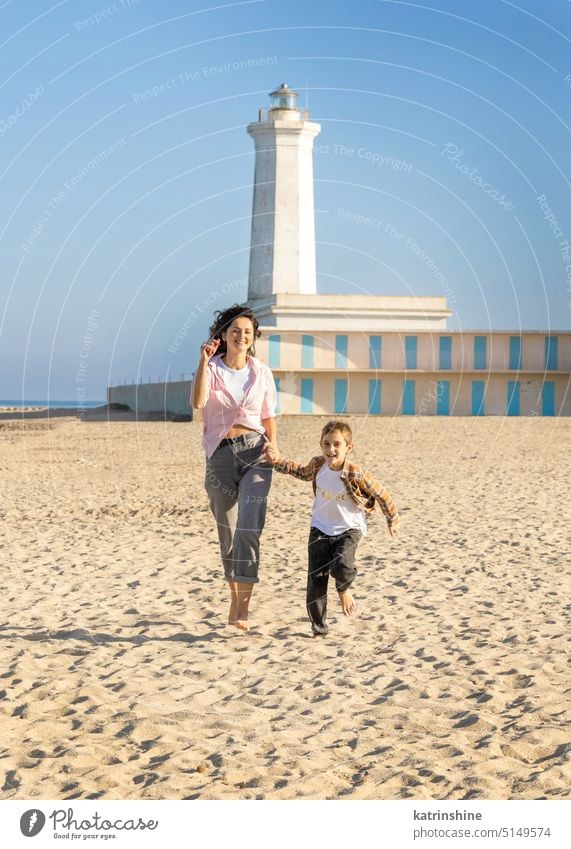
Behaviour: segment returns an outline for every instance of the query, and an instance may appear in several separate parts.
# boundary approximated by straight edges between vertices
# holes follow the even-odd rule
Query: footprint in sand
[[[562,744],[554,749],[550,746],[537,746],[527,743],[519,743],[515,745],[506,744],[500,747],[503,754],[507,757],[513,758],[527,764],[535,764],[544,762],[553,759],[564,757],[571,749],[571,744],[568,743]]]
[[[18,774],[16,770],[10,770],[6,772],[4,784],[1,788],[2,792],[6,792],[10,790],[16,790],[20,785],[20,780]]]

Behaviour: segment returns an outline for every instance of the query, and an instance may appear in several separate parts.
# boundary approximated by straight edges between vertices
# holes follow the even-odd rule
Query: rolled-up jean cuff
[[[239,583],[252,584],[252,585],[259,582],[259,577],[237,576],[233,577],[235,578],[226,579],[230,582]]]

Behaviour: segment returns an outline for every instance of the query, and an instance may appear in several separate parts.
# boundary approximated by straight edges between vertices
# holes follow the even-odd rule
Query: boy
[[[320,443],[323,456],[314,456],[306,466],[278,455],[273,447],[266,447],[266,456],[279,472],[289,474],[301,480],[311,480],[315,497],[313,505],[308,549],[307,609],[314,636],[328,634],[326,620],[328,579],[330,574],[334,577],[344,615],[351,615],[355,609],[355,602],[349,589],[357,573],[354,563],[358,541],[367,533],[366,518],[375,510],[375,501],[379,504],[387,520],[390,535],[394,538],[399,520],[397,509],[388,492],[362,467],[348,461],[347,456],[353,449],[351,429],[347,423],[340,421],[330,421],[323,427]]]

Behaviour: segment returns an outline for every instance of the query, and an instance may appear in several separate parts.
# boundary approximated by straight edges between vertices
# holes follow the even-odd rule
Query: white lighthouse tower
[[[256,150],[248,297],[249,301],[266,301],[273,296],[283,294],[316,295],[315,238],[312,152],[314,138],[320,133],[320,125],[309,121],[308,113],[298,109],[296,93],[284,83],[271,94],[271,109],[260,111],[258,121],[248,125],[247,130],[254,140]]]
[[[270,334],[277,330],[293,334],[292,339],[318,332],[346,331],[377,332],[381,330],[444,327],[450,312],[446,307],[446,299],[369,295],[362,292],[355,294],[321,294],[317,292],[313,176],[313,141],[321,130],[321,125],[309,121],[309,112],[297,109],[297,93],[284,83],[270,94],[271,108],[259,110],[259,120],[249,124],[247,130],[255,141],[255,163],[248,296],[248,304],[255,312],[262,328]]]

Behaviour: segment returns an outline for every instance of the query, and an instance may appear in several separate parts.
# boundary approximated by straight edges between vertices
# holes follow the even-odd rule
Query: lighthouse
[[[252,213],[248,305],[256,314],[262,334],[256,345],[257,356],[271,368],[276,382],[279,414],[362,415],[364,427],[370,415],[468,415],[548,416],[571,415],[571,332],[551,329],[539,331],[448,330],[447,281],[436,265],[420,260],[417,271],[425,279],[427,271],[440,286],[440,294],[416,295],[417,283],[399,276],[401,294],[371,294],[389,287],[394,275],[388,276],[391,265],[397,270],[404,250],[415,256],[426,256],[411,234],[403,244],[381,242],[377,230],[366,230],[372,243],[367,258],[378,258],[377,270],[369,288],[352,246],[352,228],[345,228],[322,258],[321,291],[317,291],[312,153],[314,140],[322,128],[297,106],[297,94],[284,83],[271,94],[271,109],[260,109],[258,120],[246,127],[255,144],[255,170]],[[109,387],[108,402],[126,404],[139,412],[167,409],[167,386],[170,412],[187,414],[190,385],[170,382],[141,390],[140,385]],[[383,217],[384,192],[373,186],[372,200],[379,208],[372,210],[378,221]],[[334,276],[345,281],[350,292],[324,291]],[[345,204],[346,181],[337,183],[338,201]],[[327,228],[343,222],[322,217],[321,226]],[[340,262],[349,268],[344,278],[339,277]],[[356,164],[349,158],[346,167]]]
[[[255,166],[252,213],[248,297],[248,304],[255,312],[263,328],[306,333],[342,329],[355,331],[418,327],[445,327],[449,314],[445,298],[431,298],[376,296],[365,294],[363,289],[357,294],[318,294],[316,282],[315,221],[313,175],[313,142],[321,130],[321,125],[310,121],[308,112],[297,107],[297,93],[283,82],[271,95],[271,108],[259,109],[258,121],[248,124],[247,131],[255,142]]]
[[[316,295],[315,238],[312,150],[314,140],[321,128],[319,124],[310,122],[308,112],[298,109],[297,94],[284,83],[270,94],[272,108],[260,110],[258,121],[248,125],[247,130],[255,144],[255,164],[248,297],[249,301],[266,301],[273,296],[283,294]]]

